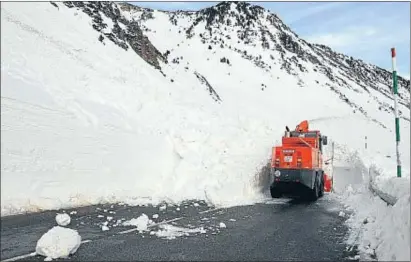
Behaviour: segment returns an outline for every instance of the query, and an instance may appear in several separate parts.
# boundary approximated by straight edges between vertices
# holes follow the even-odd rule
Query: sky
[[[308,42],[327,45],[336,51],[373,64],[391,71],[392,67],[391,56],[391,48],[395,46],[397,55],[397,72],[402,76],[410,80],[410,2],[405,2],[249,2],[261,6],[278,15],[295,33]],[[132,3],[144,7],[163,10],[197,10],[217,4],[219,2],[134,2]]]

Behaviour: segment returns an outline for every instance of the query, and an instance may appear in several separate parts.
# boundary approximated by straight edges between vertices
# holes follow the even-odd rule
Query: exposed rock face
[[[166,60],[160,52],[152,44],[144,34],[137,21],[129,21],[121,15],[119,7],[114,2],[62,2],[70,8],[75,8],[79,9],[88,15],[94,20],[92,25],[95,30],[101,33],[98,41],[103,42],[105,37],[123,49],[128,50],[130,47],[148,63],[157,69],[161,69],[159,61],[165,62]],[[108,28],[108,25],[103,18],[102,14],[112,21],[113,25],[114,24],[112,28]],[[129,5],[123,5],[122,8],[127,8]]]
[[[194,72],[194,73],[198,79],[199,79],[202,84],[206,85],[206,86],[208,89],[209,93],[212,97],[214,101],[219,102],[221,102],[221,98],[220,97],[215,90],[204,76],[197,72]]]

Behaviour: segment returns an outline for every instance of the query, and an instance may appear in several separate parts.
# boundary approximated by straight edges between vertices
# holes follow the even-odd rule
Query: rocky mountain
[[[98,40],[103,44],[110,40],[123,49],[131,48],[151,65],[160,71],[163,64],[171,63],[180,65],[181,70],[188,70],[188,64],[194,60],[211,59],[200,56],[182,57],[175,50],[190,49],[190,45],[201,44],[203,50],[208,51],[211,56],[216,54],[216,50],[224,50],[225,56],[218,59],[230,66],[229,56],[238,56],[252,63],[261,70],[269,74],[275,79],[273,72],[277,69],[295,78],[301,87],[310,84],[315,84],[330,89],[344,102],[351,106],[355,112],[359,112],[370,117],[384,127],[384,123],[370,114],[372,110],[384,111],[390,114],[394,111],[391,91],[392,81],[391,72],[360,60],[334,51],[327,46],[310,43],[302,39],[280,20],[278,16],[261,7],[243,2],[222,2],[212,7],[196,11],[179,11],[173,12],[159,11],[140,7],[126,3],[100,2],[63,2],[67,7],[76,8],[88,14],[93,20],[93,28],[101,33]],[[410,97],[410,81],[399,76],[399,81],[400,113],[402,119],[409,121]],[[368,97],[368,103],[372,100],[375,104],[374,108],[365,109],[363,104],[355,98],[355,93]],[[215,101],[222,102],[215,89],[207,82],[208,88]],[[196,76],[204,82],[208,76],[199,76],[199,72],[192,68]],[[307,82],[307,76],[315,78],[313,83]],[[261,83],[261,90],[265,89],[268,83]],[[231,73],[230,77],[235,81],[236,75]],[[168,39],[163,39],[164,33],[168,33]],[[183,58],[187,63],[182,63]]]

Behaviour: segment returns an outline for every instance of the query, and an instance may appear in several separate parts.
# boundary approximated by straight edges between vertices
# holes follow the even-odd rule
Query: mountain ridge
[[[274,14],[262,7],[243,2],[221,2],[214,6],[194,11],[159,11],[134,5],[127,3],[95,2],[64,2],[65,6],[80,8],[94,18],[94,28],[103,34],[98,38],[102,43],[105,37],[125,49],[127,44],[145,60],[161,72],[165,77],[160,64],[179,63],[179,57],[171,58],[175,49],[180,49],[180,44],[160,49],[158,44],[154,43],[156,29],[149,26],[157,19],[156,15],[164,15],[168,20],[169,26],[178,32],[174,37],[181,39],[181,44],[191,40],[195,41],[200,40],[204,47],[213,52],[213,48],[228,49],[253,63],[269,74],[273,67],[278,67],[298,79],[298,83],[301,87],[306,84],[302,78],[302,74],[319,73],[327,77],[329,82],[322,84],[337,94],[344,103],[368,117],[368,112],[358,103],[347,97],[343,90],[347,89],[370,94],[379,106],[375,109],[393,113],[394,109],[391,104],[380,100],[369,92],[373,89],[392,101],[391,82],[392,76],[390,72],[362,60],[336,52],[324,45],[313,44],[302,39]],[[398,76],[399,89],[399,103],[409,110],[410,106],[410,81]],[[115,22],[113,30],[105,29],[103,19],[99,18],[99,12],[90,11],[91,9],[99,10]],[[403,120],[410,121],[409,117],[400,108],[400,115]],[[381,121],[371,118],[382,126],[387,127]],[[261,55],[269,55],[270,59]]]
[[[244,10],[245,7],[251,7],[257,10],[262,10],[268,12],[278,20],[275,22],[280,22],[284,27],[298,37],[300,36],[292,30],[280,19],[276,13],[273,13],[267,9],[258,5],[251,4],[247,2],[235,1],[223,1],[213,6],[204,8],[197,10],[178,10],[174,11],[160,10],[155,10],[157,11],[166,13],[171,14],[183,14],[206,13],[210,13],[210,10],[214,10],[219,7],[219,8],[223,7],[225,8],[229,7],[232,2]],[[310,45],[335,53],[337,55],[343,55],[354,60],[358,62],[375,66],[378,70],[385,71],[391,73],[389,69],[385,69],[381,67],[365,61],[363,59],[357,58],[335,51],[331,48],[323,44],[309,43],[306,40],[300,39]],[[119,6],[130,9],[136,8],[141,11],[145,11],[150,12],[154,11],[154,9],[150,8],[141,7],[137,5],[124,2],[118,3]],[[406,82],[410,82],[410,80],[406,79],[400,75],[398,75],[399,80],[403,80]],[[409,84],[405,86],[407,86],[408,90],[411,88]]]

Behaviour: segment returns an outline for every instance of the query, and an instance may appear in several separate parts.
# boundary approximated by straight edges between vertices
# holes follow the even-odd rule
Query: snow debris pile
[[[187,236],[197,233],[204,234],[206,233],[206,231],[203,227],[195,228],[192,229],[188,228],[179,227],[172,225],[166,224],[164,225],[160,225],[159,228],[161,228],[157,231],[152,231],[151,230],[150,235],[156,235],[157,237],[169,239],[175,239],[176,237]]]
[[[71,217],[67,214],[65,213],[61,213],[63,214],[57,214],[55,219],[58,225],[61,226],[65,226],[69,225],[71,221]]]
[[[103,231],[107,231],[111,228],[108,227],[108,223],[110,222],[107,221],[103,222],[103,223],[101,227],[101,230]]]
[[[190,228],[176,226],[171,224],[157,224],[150,219],[147,215],[143,213],[142,215],[137,218],[134,218],[130,220],[126,221],[121,224],[124,226],[132,226],[136,227],[139,233],[144,233],[149,231],[149,234],[155,236],[162,238],[170,239],[174,239],[178,237],[185,236],[189,236],[197,233],[204,234],[208,231],[202,226],[195,228],[189,224],[187,226]],[[226,225],[222,222],[215,227],[220,228],[226,228]],[[199,221],[209,221],[209,218],[203,218]],[[152,216],[158,218],[158,214]],[[210,230],[213,230],[213,227],[209,227]],[[159,229],[151,229],[155,227]],[[215,234],[216,232],[212,233]]]
[[[146,231],[150,225],[153,225],[154,223],[147,215],[143,213],[140,217],[136,218],[123,222],[123,225],[126,226],[135,226],[139,232]]]
[[[36,246],[36,254],[40,255],[45,256],[47,260],[55,259],[60,258],[67,258],[70,254],[74,254],[80,246],[81,242],[81,237],[76,230],[71,229],[58,226],[54,226],[39,239]]]

